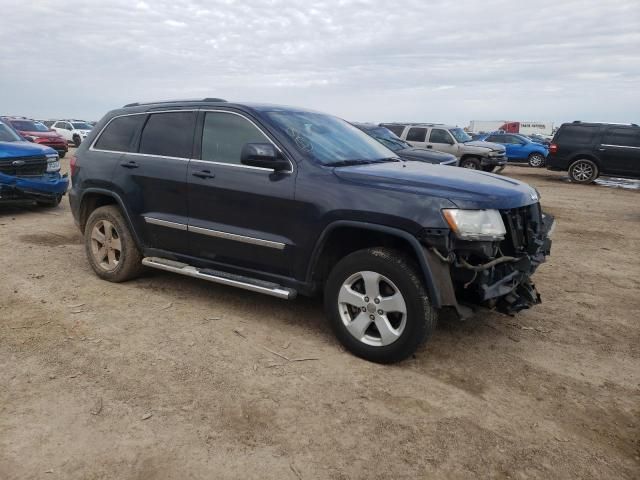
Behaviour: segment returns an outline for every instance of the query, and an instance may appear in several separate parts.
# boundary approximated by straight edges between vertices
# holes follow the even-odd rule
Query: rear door
[[[428,129],[424,127],[408,127],[406,134],[406,141],[415,147],[426,147],[427,143],[426,141],[427,133]]]
[[[119,188],[132,220],[144,243],[148,247],[181,254],[188,254],[187,226],[188,222],[186,177],[189,159],[192,155],[196,116],[196,111],[171,111],[145,114],[144,125],[140,134],[134,141],[137,148],[122,155],[114,176],[114,182]]]
[[[635,176],[640,176],[640,127],[635,127],[617,126],[615,127],[608,127],[603,133],[599,147],[603,161],[603,168],[607,173]]]
[[[192,255],[217,263],[222,267],[239,268],[249,273],[258,272],[288,277],[292,276],[293,256],[295,252],[294,237],[299,231],[299,226],[291,220],[296,217],[296,206],[294,201],[295,171],[293,161],[289,172],[276,172],[270,169],[247,166],[240,163],[241,150],[246,143],[275,143],[247,116],[235,112],[219,111],[201,111],[196,143],[200,146],[199,157],[190,161],[188,174],[189,222],[189,238]]]
[[[429,134],[429,139],[426,145],[427,148],[443,152],[452,154],[458,157],[459,155],[457,144],[451,135],[448,130],[439,128],[432,128]]]

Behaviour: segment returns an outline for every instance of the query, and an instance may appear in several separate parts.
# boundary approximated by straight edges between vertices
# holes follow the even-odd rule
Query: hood
[[[19,133],[24,136],[30,136],[42,138],[62,138],[57,132],[51,131],[29,131],[19,130]]]
[[[460,208],[479,209],[509,209],[528,205],[538,202],[537,192],[526,183],[502,176],[485,172],[418,162],[388,162],[384,163],[334,168],[334,174],[342,180],[375,188],[401,190],[416,194],[429,195],[448,199]]]
[[[52,154],[56,154],[56,151],[49,147],[25,141],[26,142],[0,142],[0,159],[16,157],[38,156]]]
[[[394,152],[403,159],[419,161],[438,164],[444,162],[457,160],[454,155],[423,148],[407,148]]]
[[[479,140],[474,140],[472,141],[466,142],[462,145],[465,145],[475,147],[487,148],[493,150],[505,151],[505,148],[503,145],[496,143]]]

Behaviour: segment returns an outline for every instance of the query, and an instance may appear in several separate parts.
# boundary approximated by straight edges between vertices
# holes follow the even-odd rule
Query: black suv
[[[471,306],[493,307],[510,314],[540,302],[530,277],[549,252],[551,217],[542,214],[536,190],[523,183],[491,174],[405,161],[360,130],[339,118],[300,109],[256,104],[228,103],[218,99],[128,105],[105,115],[81,145],[71,163],[73,186],[69,197],[75,220],[84,234],[87,257],[98,277],[118,283],[135,277],[147,266],[283,298],[324,293],[326,313],[339,340],[355,354],[373,361],[392,362],[409,356],[435,327],[438,312],[445,309],[467,317]]]
[[[568,171],[572,181],[579,183],[592,183],[600,174],[622,177],[640,178],[640,126],[633,124],[618,124],[575,122],[562,124],[554,136],[549,149],[549,156],[547,160],[547,168],[551,170]]]

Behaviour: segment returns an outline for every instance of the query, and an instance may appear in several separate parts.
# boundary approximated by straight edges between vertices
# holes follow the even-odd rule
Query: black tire
[[[95,209],[90,215],[85,228],[85,249],[88,260],[96,275],[105,280],[113,282],[123,282],[137,277],[142,273],[143,267],[141,262],[142,256],[132,236],[126,221],[118,208],[112,204]],[[113,269],[109,269],[99,262],[93,252],[93,242],[92,237],[94,229],[99,222],[106,222],[112,225],[117,235],[113,237],[119,240],[120,250],[117,260],[117,264]]]
[[[57,195],[54,199],[45,201],[36,201],[36,204],[41,207],[46,208],[53,208],[57,207],[60,203],[62,199],[62,195]]]
[[[494,171],[495,167],[495,166],[488,165],[486,166],[482,166],[481,169],[482,171],[491,173],[492,172]]]
[[[76,148],[79,147],[81,143],[81,139],[79,135],[74,135],[73,138],[73,143]]]
[[[545,160],[545,156],[539,153],[532,153],[528,158],[528,162],[529,166],[535,168],[539,168],[544,167],[546,158]]]
[[[430,335],[435,328],[437,321],[437,311],[431,306],[422,277],[414,261],[402,252],[387,248],[378,247],[356,251],[343,258],[334,266],[325,284],[324,296],[325,310],[333,331],[341,343],[355,355],[370,361],[380,363],[391,363],[400,361],[412,355],[416,350]],[[395,341],[386,345],[370,345],[357,338],[348,331],[343,315],[350,321],[352,313],[357,317],[362,312],[358,308],[342,306],[339,301],[341,289],[348,280],[361,272],[373,272],[385,278],[378,285],[381,291],[385,285],[385,280],[389,280],[402,296],[407,313],[401,316],[405,325]],[[373,303],[373,299],[364,298],[370,302],[362,311],[365,317],[374,312],[370,308],[376,309],[383,306],[381,302],[377,307]],[[364,332],[364,336],[373,328],[374,333],[378,331],[373,320]],[[393,309],[384,315],[391,322]]]
[[[599,170],[597,165],[591,160],[583,158],[577,160],[571,164],[568,171],[571,181],[576,183],[587,184],[592,183],[599,175]]]
[[[60,159],[64,158],[67,152],[63,151],[62,151],[58,152],[58,154]]]
[[[460,162],[460,167],[475,170],[479,170],[481,166],[481,163],[479,159],[475,157],[465,157],[467,158],[463,158]]]

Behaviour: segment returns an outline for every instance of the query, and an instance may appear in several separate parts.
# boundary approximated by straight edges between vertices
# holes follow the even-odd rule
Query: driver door
[[[432,128],[429,136],[429,140],[427,144],[427,148],[431,148],[438,151],[452,154],[458,157],[458,149],[455,141],[446,129]]]

